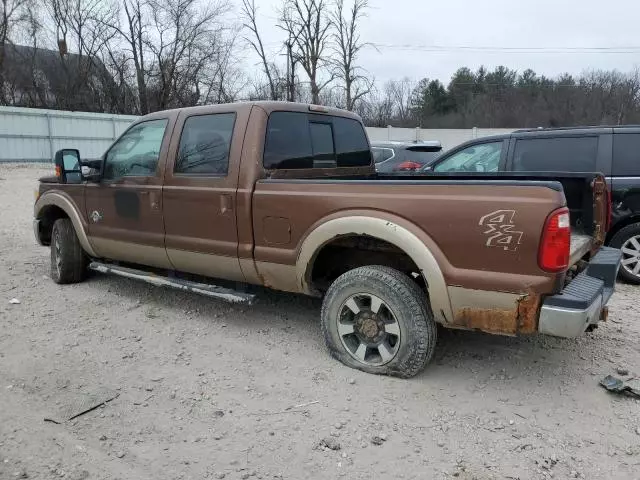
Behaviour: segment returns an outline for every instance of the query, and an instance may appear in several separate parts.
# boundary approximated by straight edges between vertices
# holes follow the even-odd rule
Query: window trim
[[[229,111],[227,112],[203,113],[186,116],[182,122],[180,134],[178,138],[175,154],[173,161],[173,166],[172,175],[175,177],[196,177],[219,178],[226,178],[229,176],[230,162],[230,154],[238,116],[236,111]],[[190,173],[178,172],[176,171],[177,165],[177,161],[181,142],[187,122],[190,118],[207,116],[222,115],[228,115],[233,114],[233,121],[230,140],[228,143],[227,158],[227,171],[225,174],[205,173]]]
[[[115,140],[113,142],[103,155],[101,164],[100,179],[100,183],[110,184],[120,182],[124,179],[131,178],[157,178],[159,171],[158,166],[160,165],[163,151],[163,147],[167,139],[167,132],[172,125],[172,119],[169,117],[151,118],[137,122],[131,125]],[[165,121],[166,123],[164,132],[161,141],[157,167],[155,175],[126,175],[112,179],[105,179],[104,176],[107,158],[109,153],[128,132],[134,128],[145,123],[153,122],[156,121]]]

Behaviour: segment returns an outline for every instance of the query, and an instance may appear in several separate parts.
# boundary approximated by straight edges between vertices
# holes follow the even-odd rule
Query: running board
[[[194,282],[187,280],[164,277],[140,270],[109,264],[98,262],[91,262],[88,269],[101,273],[113,274],[131,279],[140,280],[156,286],[167,287],[195,293],[237,304],[251,304],[256,295],[241,292],[209,284]]]

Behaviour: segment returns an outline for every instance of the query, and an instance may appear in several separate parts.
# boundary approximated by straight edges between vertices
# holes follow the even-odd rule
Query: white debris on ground
[[[603,376],[621,371],[640,375],[640,288],[621,284],[610,305],[609,321],[594,332],[576,340],[545,338],[506,338],[468,332],[442,332],[434,362],[417,378],[407,381],[358,373],[332,360],[324,348],[319,325],[319,301],[301,297],[264,291],[252,307],[229,305],[190,294],[167,290],[120,278],[96,275],[80,285],[57,286],[49,278],[49,250],[35,245],[31,225],[33,194],[37,178],[51,171],[41,166],[0,166],[0,291],[5,299],[0,307],[0,478],[137,479],[370,479],[419,479],[638,478],[640,418],[638,399],[609,393],[597,384]],[[42,421],[62,394],[66,397],[99,387],[115,389],[120,395],[109,403],[61,425]],[[21,305],[9,305],[11,298],[20,299]]]

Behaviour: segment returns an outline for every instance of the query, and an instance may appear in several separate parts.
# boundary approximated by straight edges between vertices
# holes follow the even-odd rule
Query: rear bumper
[[[546,298],[541,308],[538,329],[539,333],[561,337],[570,338],[579,336],[591,325],[597,324],[602,317],[606,315],[605,307],[614,291],[622,253],[618,249],[603,247],[591,260],[586,269],[582,272],[559,294]]]

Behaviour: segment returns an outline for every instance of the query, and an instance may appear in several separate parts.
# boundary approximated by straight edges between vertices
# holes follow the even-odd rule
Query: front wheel
[[[623,228],[611,239],[610,246],[615,248],[619,248],[622,252],[622,258],[620,272],[620,276],[629,283],[640,284],[640,223],[634,223]]]
[[[411,278],[392,268],[380,266],[368,266],[354,269],[337,278],[330,287],[323,301],[321,320],[325,341],[332,356],[348,366],[370,373],[391,375],[406,378],[416,376],[432,358],[437,338],[437,328],[426,295]]]
[[[61,218],[56,220],[53,226],[51,238],[51,276],[55,283],[62,284],[78,283],[85,279],[87,271],[87,257],[80,244],[71,220],[67,218]]]

